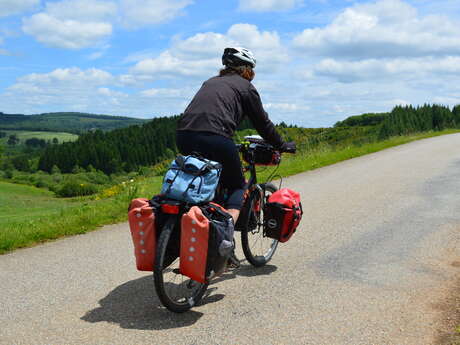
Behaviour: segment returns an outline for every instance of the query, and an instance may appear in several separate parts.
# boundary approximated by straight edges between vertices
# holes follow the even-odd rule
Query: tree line
[[[38,166],[40,170],[51,172],[53,166],[57,166],[61,172],[70,173],[77,167],[86,168],[90,166],[107,174],[111,174],[120,171],[132,171],[137,169],[141,166],[155,164],[169,157],[173,157],[176,150],[175,141],[175,129],[178,116],[171,117],[159,117],[141,126],[137,125],[105,132],[98,130],[81,135],[75,142],[68,142],[58,145],[53,145],[46,148],[40,158]]]
[[[440,131],[449,128],[460,128],[460,105],[456,105],[451,110],[449,107],[441,105],[430,105],[426,104],[422,106],[414,107],[410,105],[406,106],[397,106],[386,116],[381,125],[379,136],[380,139],[385,139],[392,136],[399,136],[419,132],[432,131]]]
[[[179,115],[169,117],[162,117],[156,118],[141,126],[137,125],[105,132],[99,130],[81,135],[75,142],[69,142],[58,145],[53,145],[46,148],[39,160],[38,169],[50,172],[54,166],[58,167],[62,173],[70,173],[77,167],[86,169],[90,166],[107,174],[123,171],[128,172],[136,170],[143,166],[152,165],[174,157],[177,151],[175,140],[176,127]],[[239,129],[253,128],[251,122],[247,119],[240,125]]]

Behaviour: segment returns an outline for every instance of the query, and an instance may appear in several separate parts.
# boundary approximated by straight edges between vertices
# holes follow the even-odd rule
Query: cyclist
[[[225,48],[222,58],[224,68],[220,70],[219,75],[205,81],[181,116],[178,123],[176,141],[179,151],[185,155],[198,152],[206,158],[219,162],[223,167],[220,182],[228,191],[227,210],[232,215],[235,225],[243,203],[244,189],[245,182],[238,150],[232,138],[236,129],[246,115],[249,118],[255,128],[265,141],[282,151],[289,152],[295,152],[295,142],[284,142],[263,108],[259,94],[251,82],[255,75],[256,60],[251,52],[247,49],[239,47]]]

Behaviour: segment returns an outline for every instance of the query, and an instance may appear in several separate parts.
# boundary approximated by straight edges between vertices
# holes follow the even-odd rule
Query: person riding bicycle
[[[239,47],[225,48],[222,58],[223,69],[221,69],[219,75],[211,78],[204,83],[180,117],[177,128],[176,143],[180,152],[186,156],[196,151],[206,158],[221,163],[223,167],[220,182],[228,191],[228,198],[225,206],[236,224],[243,202],[245,181],[238,149],[232,139],[233,134],[246,115],[250,119],[254,127],[264,140],[280,151],[289,152],[295,152],[295,142],[284,142],[264,109],[258,92],[251,82],[255,75],[256,60],[251,52],[247,49]]]

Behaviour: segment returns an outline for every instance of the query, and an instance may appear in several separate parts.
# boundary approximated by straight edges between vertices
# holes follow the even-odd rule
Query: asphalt
[[[253,268],[246,263],[238,270],[226,274],[211,285],[202,304],[181,315],[173,314],[161,307],[154,291],[151,273],[136,271],[127,223],[108,226],[94,232],[64,239],[0,256],[0,344],[162,344],[252,344],[302,344],[329,345],[336,344],[421,345],[433,343],[442,313],[439,303],[460,272],[458,266],[452,263],[459,259],[460,201],[460,134],[455,134],[419,141],[284,179],[284,185],[300,192],[305,212],[301,227],[288,243],[280,244],[272,262],[260,269]]]

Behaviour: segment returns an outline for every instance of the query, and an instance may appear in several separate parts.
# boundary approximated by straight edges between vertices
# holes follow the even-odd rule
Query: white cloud
[[[92,68],[85,70],[75,67],[71,68],[59,68],[49,73],[39,74],[41,73],[34,73],[18,78],[18,82],[10,88],[20,88],[25,85],[28,86],[37,86],[42,87],[46,86],[57,87],[87,86],[87,87],[106,84],[114,81],[114,77],[108,72],[98,69]]]
[[[283,112],[296,112],[300,110],[308,110],[309,108],[308,106],[304,106],[294,103],[268,103],[263,106],[268,110],[275,110]]]
[[[454,57],[437,58],[431,57],[421,58],[377,59],[372,59],[357,61],[342,61],[331,59],[324,59],[315,66],[313,70],[315,75],[332,77],[344,82],[351,82],[359,80],[371,80],[376,81],[389,78],[403,80],[416,79],[422,77],[433,77],[443,75],[449,75],[458,78],[460,75],[460,57]]]
[[[291,9],[304,2],[301,0],[240,0],[239,5],[239,9],[243,11],[254,11],[258,12],[279,11],[283,11]]]
[[[191,0],[120,0],[120,12],[124,18],[122,20],[125,26],[135,28],[153,24],[158,24],[166,22],[182,14],[182,10],[189,5],[193,3]]]
[[[269,57],[266,62],[269,61],[279,61],[287,59],[285,51],[281,46],[280,38],[277,32],[261,31],[258,30],[257,26],[249,24],[235,24],[230,27],[227,34],[230,38],[253,51],[256,54],[260,53],[263,56],[257,58],[262,59],[265,57]]]
[[[113,90],[106,87],[101,87],[97,89],[98,94],[105,96],[118,97],[126,97],[127,95],[127,94],[122,92]]]
[[[51,16],[64,20],[73,20],[82,22],[107,20],[117,14],[117,5],[113,2],[109,1],[89,0],[64,0],[59,2],[50,2],[46,3],[46,8],[45,12]]]
[[[155,89],[150,89],[144,90],[140,93],[143,97],[154,98],[179,98],[190,97],[191,93],[190,89],[186,89],[182,88],[180,89],[166,88],[159,88]]]
[[[161,53],[157,58],[143,60],[137,63],[131,70],[137,77],[146,80],[152,80],[159,77],[165,77],[183,76],[187,77],[192,76],[199,76],[210,71],[215,62],[214,60],[192,60],[186,61],[175,56],[169,51]]]
[[[39,5],[40,1],[41,0],[1,0],[0,3],[0,17],[12,15],[16,14],[32,9],[38,5]]]
[[[97,19],[110,13],[113,9],[109,3],[101,2],[91,2],[91,7],[85,7],[86,1],[79,0],[75,1],[66,0],[64,1],[47,5],[46,11],[34,15],[29,18],[23,19],[23,31],[28,34],[33,36],[40,42],[53,47],[69,49],[79,49],[92,46],[100,42],[105,38],[111,35],[112,31],[112,26],[109,22],[97,21]],[[95,10],[92,15],[87,15],[93,10]]]
[[[113,25],[120,23],[129,28],[138,28],[149,25],[164,23],[182,14],[182,10],[193,2],[189,0],[70,0],[64,0],[57,2],[47,2],[44,11],[23,20],[23,32],[33,36],[40,42],[52,47],[68,49],[79,49],[94,46],[102,42],[111,35]],[[97,58],[96,55],[90,58]]]
[[[124,76],[125,80],[132,81],[138,79],[151,80],[163,77],[206,77],[217,73],[218,69],[222,67],[221,56],[224,48],[230,46],[245,46],[252,50],[258,61],[258,65],[265,69],[274,68],[289,59],[288,55],[282,47],[280,39],[277,32],[259,31],[257,26],[248,24],[235,24],[230,27],[226,34],[210,32],[197,34],[186,39],[176,38],[169,49],[165,50],[155,57],[141,60],[131,69],[131,76]],[[143,57],[144,53],[138,56]]]
[[[117,113],[117,109],[129,96],[123,92],[115,90],[109,87],[116,83],[116,77],[109,73],[103,70],[92,68],[84,70],[74,67],[72,68],[59,68],[47,73],[32,73],[19,78],[16,83],[7,88],[6,93],[0,95],[0,99],[12,99],[12,107],[17,107],[34,109],[34,113],[39,112],[42,106],[44,111],[48,109],[97,112],[102,113]]]
[[[460,30],[458,30],[460,23],[438,15],[420,17],[415,8],[400,0],[381,0],[373,3],[361,4],[347,9],[337,16],[332,23],[323,28],[306,29],[294,38],[293,42],[295,46],[311,54],[357,58],[374,58],[408,56],[441,55],[460,54]]]

